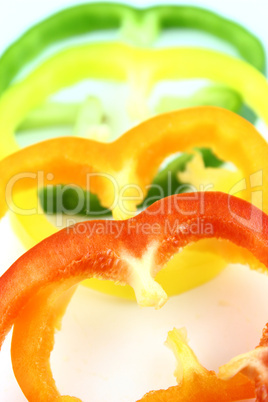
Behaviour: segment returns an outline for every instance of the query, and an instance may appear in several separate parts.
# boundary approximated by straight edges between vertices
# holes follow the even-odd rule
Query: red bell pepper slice
[[[222,193],[212,192],[172,195],[157,202],[136,217],[123,221],[92,221],[79,223],[57,233],[43,241],[19,258],[0,279],[0,338],[1,344],[10,329],[14,324],[14,334],[12,342],[12,357],[15,375],[22,390],[29,401],[74,401],[78,399],[69,397],[61,397],[55,385],[49,365],[49,359],[54,341],[54,329],[70,297],[68,290],[73,291],[76,284],[87,278],[96,277],[130,284],[134,288],[138,303],[143,306],[161,307],[166,301],[166,294],[153,277],[175,253],[188,244],[206,238],[227,239],[241,248],[246,248],[259,262],[259,269],[268,269],[268,216],[260,210],[244,200]],[[268,385],[268,364],[267,327],[266,325],[259,347],[245,355],[236,358],[220,370],[220,377],[225,377],[227,381],[222,381],[209,372],[196,371],[191,381],[186,375],[174,391],[166,390],[166,398],[161,396],[164,391],[156,392],[153,400],[171,400],[170,395],[176,395],[172,400],[181,401],[190,400],[197,380],[202,384],[201,401],[222,401],[223,387],[229,401],[252,396],[252,383],[255,382],[256,395],[259,402],[267,401]],[[146,397],[142,401],[152,401]],[[233,257],[237,260],[237,254]]]

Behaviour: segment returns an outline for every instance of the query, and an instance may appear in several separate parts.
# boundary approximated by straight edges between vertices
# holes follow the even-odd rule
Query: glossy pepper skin
[[[52,44],[57,43],[67,38],[98,30],[115,29],[121,28],[122,37],[136,44],[147,45],[155,40],[159,31],[173,28],[193,28],[211,33],[228,42],[233,44],[243,58],[264,73],[265,61],[265,55],[261,44],[258,39],[241,26],[214,13],[197,7],[179,6],[159,6],[141,10],[118,4],[95,3],[81,5],[63,10],[41,22],[28,31],[9,48],[5,52],[0,59],[0,92],[7,88],[18,72],[35,57]],[[157,112],[174,109],[182,105],[190,106],[211,104],[227,108],[237,112],[241,104],[241,96],[233,90],[225,88],[215,88],[210,91],[201,91],[192,100],[164,99],[156,108]],[[24,128],[58,124],[73,124],[80,109],[78,105],[68,106],[57,104],[49,104],[38,110],[23,123]],[[73,205],[73,198],[65,194],[63,202]],[[97,201],[94,209],[100,209]],[[5,149],[2,143],[1,150]]]
[[[160,31],[177,28],[190,28],[207,32],[233,45],[242,57],[260,71],[265,73],[265,54],[261,43],[257,38],[241,26],[212,12],[198,7],[177,5],[169,6],[159,6],[141,9],[115,3],[95,3],[75,6],[61,11],[40,22],[25,33],[6,50],[0,59],[0,93],[6,89],[21,69],[48,47],[65,39],[101,30],[120,29],[122,39],[130,40],[134,45],[149,45],[156,39]],[[201,91],[195,98],[189,101],[169,98],[164,101],[162,105],[157,106],[157,110],[163,111],[175,109],[180,105],[188,102],[188,106],[203,105],[212,105],[224,107],[237,112],[241,106],[241,98],[233,90],[215,88],[211,91]],[[25,123],[24,128],[58,124],[69,124],[77,114],[77,104],[70,108],[56,103],[47,105],[34,113]],[[247,110],[242,110],[242,114],[248,118],[252,118]],[[57,109],[57,116],[54,115]]]
[[[150,115],[150,109],[148,105],[148,97],[152,89],[157,82],[168,79],[207,78],[228,86],[239,93],[249,107],[260,117],[268,121],[267,111],[265,99],[268,95],[268,85],[264,76],[247,63],[229,56],[214,51],[194,48],[178,48],[148,49],[134,48],[125,44],[113,43],[102,43],[98,44],[83,45],[65,50],[47,61],[32,73],[22,82],[11,87],[0,99],[0,128],[1,132],[0,143],[0,154],[1,158],[15,151],[18,147],[13,133],[27,115],[57,91],[87,78],[102,79],[109,79],[119,82],[128,82],[130,89],[130,95],[126,105],[131,115],[138,121],[142,120]],[[105,67],[109,63],[109,70]],[[68,69],[63,68],[68,65]]]
[[[145,196],[163,160],[175,152],[185,152],[196,146],[210,147],[221,159],[234,163],[240,173],[229,173],[225,191],[235,194],[240,191],[239,195],[268,211],[268,198],[267,189],[262,187],[268,174],[267,156],[268,152],[268,145],[253,126],[239,116],[225,110],[211,107],[200,107],[171,113],[155,117],[131,130],[113,143],[103,144],[80,138],[60,138],[52,140],[23,149],[0,162],[0,195],[3,200],[7,200],[8,204],[3,202],[0,207],[2,216],[8,209],[18,213],[21,224],[28,227],[28,243],[35,244],[58,229],[47,223],[42,212],[36,213],[38,206],[33,203],[34,199],[29,196],[30,192],[38,187],[38,171],[44,172],[40,186],[60,184],[74,184],[97,194],[103,206],[112,210],[115,218],[126,218],[135,212],[137,207]],[[175,294],[187,289],[178,287],[171,277],[175,271],[188,260],[188,266],[195,269],[192,276],[199,278],[196,285],[218,273],[224,267],[225,261],[213,258],[215,245],[207,244],[198,249],[196,245],[175,257],[163,273],[159,273],[159,282],[165,284],[168,294]],[[202,261],[206,266],[205,252],[212,274],[203,277],[198,274],[198,265],[195,261]],[[97,172],[109,174],[117,181],[116,193],[112,183],[101,176],[87,176]],[[120,293],[116,286],[111,283],[105,291],[112,294]],[[129,289],[123,289],[121,295],[125,297],[133,297]],[[99,280],[89,284],[100,290],[103,285]],[[262,190],[263,199],[257,199],[258,190]],[[130,183],[135,186],[128,187],[127,193],[121,190]],[[141,198],[137,197],[137,185],[141,190]],[[263,182],[259,183],[259,171],[263,176]],[[22,177],[21,172],[27,172],[26,177]],[[161,198],[161,192],[155,200]],[[241,150],[237,152],[238,145]],[[191,283],[185,279],[185,283]]]
[[[25,92],[33,90],[30,101],[36,101],[36,105],[43,102],[35,98],[37,94],[35,90],[37,82],[34,80],[44,83],[44,78],[50,76],[50,79],[45,79],[47,85],[45,89],[49,91],[45,96],[43,100],[50,94],[57,89],[57,85],[68,85],[70,79],[78,80],[83,78],[83,66],[87,59],[81,60],[81,68],[75,71],[78,63],[79,64],[77,56],[74,56],[77,64],[70,70],[70,75],[64,83],[60,83],[63,77],[64,76],[59,77],[58,74],[63,65],[60,68],[62,54],[61,56],[55,58],[53,63],[52,60],[28,77],[25,82],[23,82],[16,87],[15,91],[11,90],[3,97],[2,106],[2,114],[0,105],[0,118],[2,119],[5,132],[16,130],[14,126],[11,129],[8,115],[12,117],[12,124],[14,123],[15,115],[18,113],[26,116],[28,113],[18,109],[24,108]],[[144,87],[143,81],[139,82],[142,77],[142,73],[139,66],[139,61],[143,58],[137,55],[138,57],[134,57],[133,62],[125,68],[130,71],[125,71],[125,79],[129,80],[133,89],[130,102],[135,110],[135,94],[138,88]],[[97,74],[99,75],[102,64],[98,64],[106,61],[103,60],[104,52],[95,45],[93,48],[89,48],[89,52],[93,51],[91,61],[88,65],[87,76]],[[7,137],[1,137],[0,140],[2,155],[12,152],[16,146],[14,139],[7,135]],[[101,216],[107,215],[102,209],[94,195],[93,196],[89,194],[88,196],[92,210],[94,211],[94,217],[96,212],[99,211]],[[105,72],[103,77],[117,79],[117,75],[114,69]],[[69,195],[65,193],[63,202],[73,204],[74,198],[70,196],[70,190]],[[163,181],[162,173],[156,180],[156,185]],[[24,101],[20,103],[16,103],[21,94],[23,97]],[[204,159],[209,162],[214,158],[210,155]],[[120,65],[120,59],[124,56],[122,48],[122,55],[118,54],[119,57],[118,62]],[[168,66],[165,74],[165,78],[169,77],[168,69],[169,70]],[[174,163],[173,166],[173,177],[176,173]],[[96,59],[101,58],[95,67]],[[216,102],[214,94],[211,100]],[[86,210],[86,215],[90,216],[90,212]],[[19,127],[20,123],[18,122],[15,126]],[[79,212],[84,213],[85,211],[85,207],[84,209]],[[52,86],[48,85],[49,80]],[[120,67],[115,65],[115,69]],[[137,66],[137,72],[134,71]],[[41,95],[42,89],[40,88],[41,92],[39,92]],[[69,115],[69,107],[68,109],[68,117]],[[114,54],[112,59],[114,61]],[[24,239],[27,236],[23,236]],[[22,121],[20,116],[20,121]]]
[[[1,319],[0,328],[1,344],[13,324],[12,358],[15,375],[22,390],[29,401],[71,401],[76,399],[69,397],[61,397],[56,388],[49,365],[49,358],[53,345],[53,330],[64,311],[75,285],[86,278],[95,277],[117,281],[130,284],[134,288],[138,304],[142,306],[152,306],[159,308],[166,302],[167,296],[161,287],[153,279],[173,255],[188,244],[207,238],[227,240],[237,246],[235,253],[228,256],[230,262],[237,260],[237,253],[244,260],[244,249],[248,256],[248,263],[266,272],[268,265],[268,216],[248,202],[223,193],[213,192],[202,192],[171,196],[157,202],[136,217],[123,221],[93,221],[83,222],[63,230],[48,238],[27,252],[12,265],[0,279],[0,309]],[[220,369],[219,377],[197,366],[193,354],[181,340],[176,339],[176,348],[181,348],[181,356],[183,360],[184,374],[178,386],[166,391],[157,391],[144,397],[141,401],[193,401],[193,395],[199,395],[201,401],[232,401],[252,397],[252,383],[255,383],[257,402],[265,402],[265,394],[268,390],[267,368],[268,364],[267,327],[265,327],[263,336],[258,347],[252,351],[237,357]],[[225,253],[225,248],[219,243],[219,253]],[[199,225],[199,230],[194,230],[195,225]],[[248,381],[240,372],[248,376]],[[196,390],[197,382],[201,386]],[[186,359],[188,353],[191,359]]]
[[[6,50],[0,59],[0,93],[6,90],[18,72],[43,51],[51,45],[72,37],[99,30],[121,29],[122,37],[136,44],[148,45],[155,39],[160,31],[172,28],[193,28],[211,33],[228,42],[233,44],[243,58],[264,73],[265,61],[265,55],[261,44],[258,39],[241,26],[210,11],[196,7],[180,6],[160,6],[143,9],[138,9],[120,4],[93,3],[75,6],[61,11],[40,22],[25,33]],[[227,108],[237,112],[241,104],[241,96],[232,89],[214,87],[198,92],[192,99],[164,99],[156,108],[157,112],[174,109],[186,105],[190,106],[211,104]],[[33,112],[21,126],[26,129],[48,125],[73,124],[79,113],[80,108],[77,104],[65,106],[64,104],[49,103]],[[73,203],[73,199],[65,195],[65,203]],[[4,150],[3,143],[0,149]],[[8,152],[13,152],[11,147]]]
[[[266,142],[252,125],[234,113],[216,107],[201,107],[177,111],[157,116],[144,122],[130,130],[115,141],[110,143],[99,143],[88,139],[69,137],[52,139],[23,149],[9,156],[0,162],[0,190],[1,198],[7,202],[1,204],[1,215],[3,215],[12,204],[7,205],[15,195],[30,189],[38,187],[38,171],[43,172],[41,186],[64,183],[77,185],[84,189],[89,189],[98,196],[102,205],[112,210],[115,218],[126,218],[135,213],[137,207],[142,201],[146,195],[162,161],[169,156],[177,152],[184,152],[196,146],[209,147],[223,160],[232,162],[240,172],[242,180],[247,181],[236,187],[238,175],[234,174],[234,183],[231,176],[228,191],[234,193],[241,192],[241,197],[251,200],[252,187],[256,191],[263,183],[255,182],[259,171],[262,175],[264,184],[268,174],[267,154],[268,146]],[[261,200],[256,198],[254,203],[262,203],[265,212],[268,207],[268,195],[267,190],[264,186]],[[111,176],[112,180],[102,177],[103,173]],[[236,150],[239,145],[239,154]],[[137,185],[140,190],[137,194]],[[250,185],[246,184],[250,179]]]
[[[118,81],[129,80],[131,92],[128,106],[136,116],[138,120],[142,120],[148,113],[147,97],[155,83],[166,78],[170,79],[200,77],[207,78],[221,82],[239,92],[249,106],[264,119],[268,120],[265,100],[268,95],[268,86],[264,77],[248,64],[216,52],[199,49],[139,49],[121,44],[100,44],[83,46],[67,50],[46,62],[20,84],[14,86],[4,94],[0,100],[0,130],[3,135],[0,136],[0,152],[2,157],[13,152],[18,146],[14,138],[14,132],[30,111],[44,102],[46,98],[58,90],[90,76],[94,78],[111,79]],[[109,69],[103,68],[109,63]],[[66,184],[63,179],[59,184]],[[68,71],[63,67],[69,65]]]
[[[123,38],[129,39],[137,45],[148,45],[156,38],[159,31],[175,28],[190,28],[207,32],[232,44],[239,52],[242,57],[260,71],[265,73],[265,56],[263,47],[260,41],[252,34],[240,25],[208,10],[192,6],[170,5],[163,5],[140,9],[117,3],[100,3],[76,5],[60,11],[50,16],[29,29],[4,52],[0,59],[0,94],[6,89],[21,69],[47,48],[51,45],[69,38],[100,30],[121,29]]]

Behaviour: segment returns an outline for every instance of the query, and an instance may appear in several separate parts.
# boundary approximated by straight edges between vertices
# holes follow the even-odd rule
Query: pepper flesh
[[[78,5],[59,11],[33,26],[27,31],[4,52],[0,59],[0,94],[4,91],[10,84],[19,72],[25,66],[49,46],[68,38],[99,30],[108,30],[122,28],[122,37],[131,40],[136,45],[146,45],[155,40],[159,31],[174,28],[191,28],[209,33],[216,36],[233,45],[244,59],[260,71],[265,73],[265,56],[263,47],[260,41],[252,34],[240,25],[213,12],[199,7],[175,5],[147,7],[142,9],[127,5],[112,3],[93,3],[89,4]]]
[[[102,176],[95,176],[91,184],[90,191],[97,194],[103,205],[110,208],[116,196],[119,203],[113,210],[115,218],[125,218],[135,212],[136,207],[142,200],[163,159],[175,152],[187,151],[194,146],[201,146],[210,147],[222,159],[232,162],[240,171],[242,185],[238,188],[234,187],[233,194],[240,190],[240,196],[248,200],[252,200],[266,212],[268,211],[268,193],[262,182],[258,182],[258,172],[262,172],[264,182],[268,174],[268,164],[267,160],[268,148],[267,144],[253,126],[240,117],[226,110],[210,107],[201,107],[176,112],[156,117],[131,130],[113,143],[103,144],[80,138],[59,138],[35,145],[19,151],[0,162],[0,193],[2,200],[7,199],[9,204],[3,202],[0,207],[0,215],[14,207],[14,198],[23,194],[27,197],[27,190],[37,187],[38,170],[43,172],[42,187],[48,184],[71,183],[87,189],[87,174],[102,172],[112,175],[118,182],[118,193],[114,195],[114,188],[109,181],[105,182]],[[175,257],[160,278],[161,283],[165,283],[168,294],[173,294],[181,290],[174,285],[171,273],[179,269],[180,261],[185,267],[183,252]],[[121,189],[129,183],[134,184],[128,191],[126,203],[120,203],[119,197]],[[208,243],[201,250],[210,256],[211,268],[216,261],[213,257],[214,247]],[[196,244],[189,252],[193,251],[193,260],[188,256],[189,265],[197,267],[194,258],[201,251],[195,250]],[[224,261],[220,259],[211,274],[208,278],[220,271],[224,265]],[[112,284],[107,284],[110,293],[118,295],[118,287]],[[235,174],[233,184],[230,180],[228,192],[238,182]],[[142,197],[137,199],[137,185],[142,191]],[[262,189],[262,199],[256,199],[257,191]],[[20,213],[26,215],[24,202],[21,207]],[[20,172],[31,172],[29,177],[28,173],[24,179]],[[100,289],[102,285],[95,281],[94,287]],[[127,209],[124,215],[121,211],[122,205]],[[33,227],[36,223],[35,216],[29,217],[33,220]],[[27,208],[37,208],[37,205],[28,205]],[[204,283],[200,276],[196,283]],[[248,184],[243,190],[244,182],[252,185],[252,189]],[[13,203],[10,204],[9,196],[13,197]],[[236,152],[239,143],[240,153]],[[20,218],[27,219],[27,215]],[[244,141],[240,143],[243,136]]]
[[[121,81],[127,78],[133,91],[129,104],[138,119],[143,119],[148,111],[146,99],[153,85],[160,80],[167,78],[171,79],[197,77],[210,78],[228,85],[239,92],[245,99],[246,103],[265,120],[268,121],[266,105],[264,101],[268,95],[268,84],[263,76],[244,62],[216,52],[199,49],[134,49],[126,45],[112,44],[100,44],[83,46],[68,50],[46,62],[27,78],[23,83],[16,85],[5,94],[0,101],[0,129],[3,134],[0,138],[0,148],[2,156],[14,151],[16,143],[13,137],[14,130],[19,126],[25,116],[38,105],[43,103],[46,97],[65,86],[70,85],[81,79],[88,77],[90,72],[90,76],[94,78],[107,78]],[[71,67],[67,70],[63,68],[67,63]],[[109,63],[109,70],[102,68]],[[136,88],[141,90],[138,94]]]
[[[242,57],[260,71],[265,73],[265,57],[264,50],[260,41],[243,27],[211,11],[196,7],[175,5],[171,6],[159,6],[140,9],[120,4],[95,3],[75,6],[61,11],[38,23],[27,31],[4,52],[0,59],[0,93],[7,89],[21,69],[50,46],[65,39],[98,30],[107,30],[121,28],[121,36],[137,45],[148,45],[155,40],[160,30],[164,30],[172,28],[193,28],[200,31],[204,31],[216,36],[233,45]],[[216,90],[217,94],[222,100],[214,105],[225,107],[233,103],[234,111],[242,104],[233,90],[227,95],[234,100],[225,104],[225,96]],[[50,109],[46,107],[44,112],[46,124],[51,124],[55,119],[54,107],[51,111],[51,116],[47,113]],[[34,116],[34,124],[44,124],[43,113]],[[64,121],[69,121],[70,108],[68,107],[63,115]],[[200,99],[202,105],[206,97]],[[64,105],[59,105],[62,112]],[[172,101],[171,111],[174,106]],[[237,106],[237,99],[240,104]]]
[[[158,31],[178,27],[194,28],[198,30],[203,30],[217,36],[234,45],[242,57],[263,73],[265,69],[265,58],[263,48],[259,40],[242,27],[212,12],[197,7],[179,6],[159,6],[142,9],[116,4],[97,3],[77,6],[61,11],[40,22],[29,30],[23,35],[6,50],[0,59],[0,92],[7,88],[21,68],[54,42],[58,42],[69,37],[100,29],[102,30],[122,27],[123,37],[131,38],[134,43],[146,44],[154,39]],[[45,106],[44,110],[34,112],[33,119],[28,120],[26,126],[49,124],[70,123],[77,112],[77,105],[68,106],[52,104]],[[207,101],[207,92],[201,91],[196,98],[200,97],[196,104],[207,104],[211,103],[236,111],[241,100],[239,95],[237,95],[231,90],[212,88],[212,91],[208,91],[211,95]],[[160,105],[156,107],[161,111],[162,107]],[[173,100],[170,107],[174,109]],[[55,108],[58,112],[55,117]],[[57,116],[60,111],[60,118]]]
[[[156,38],[158,31],[178,27],[194,28],[198,30],[203,30],[233,44],[243,58],[261,71],[265,71],[265,57],[263,48],[259,40],[241,26],[210,11],[190,6],[160,6],[140,9],[120,4],[95,3],[76,6],[60,11],[37,24],[25,33],[6,50],[0,59],[0,92],[6,89],[22,67],[26,65],[36,56],[52,44],[75,35],[79,35],[100,29],[101,30],[116,28],[122,28],[123,37],[139,44],[147,44]],[[28,120],[27,125],[40,125],[49,124],[70,123],[72,115],[76,115],[77,105],[66,107],[66,112],[64,105],[45,105],[45,109],[34,113],[33,119]],[[198,94],[199,99],[196,104],[209,104],[208,102],[236,111],[241,100],[232,90],[212,88],[210,99],[206,100],[208,95],[203,91]],[[61,113],[61,118],[55,115],[55,109]],[[174,108],[172,100],[170,108]],[[161,106],[156,107],[161,111]]]
[[[122,27],[122,37],[130,38],[132,42],[142,44],[153,41],[157,35],[158,31],[173,28],[187,27],[205,31],[215,35],[234,45],[242,57],[263,73],[265,69],[265,58],[262,46],[259,40],[242,27],[212,12],[197,7],[177,6],[160,6],[148,8],[142,10],[118,4],[108,4],[97,3],[88,5],[81,5],[60,11],[34,26],[9,48],[5,52],[0,59],[0,92],[7,88],[21,68],[27,64],[36,56],[52,44],[72,36],[81,34],[98,29],[102,30]],[[61,105],[46,105],[44,109],[34,113],[33,119],[29,119],[26,125],[39,125],[70,122],[70,116],[76,115],[77,105],[72,108]],[[210,93],[214,96],[208,97],[206,92],[202,91],[196,97],[197,103],[191,100],[191,105],[200,104],[212,104],[228,108],[237,112],[241,103],[241,97],[232,90],[221,90],[214,87]],[[168,100],[168,110],[174,109],[178,102]],[[157,112],[167,108],[167,103],[164,99],[163,106],[157,105]],[[61,119],[55,115],[55,106],[61,113]],[[23,238],[28,236],[24,234]]]
[[[130,88],[130,96],[127,107],[133,119],[142,120],[150,114],[147,98],[154,85],[161,80],[168,79],[206,78],[220,82],[237,91],[243,98],[246,104],[260,117],[268,121],[267,111],[265,100],[268,95],[268,85],[264,76],[245,62],[217,52],[202,49],[186,48],[148,49],[133,48],[124,44],[108,43],[102,43],[97,45],[91,44],[68,49],[47,61],[32,73],[22,82],[14,86],[4,93],[0,100],[0,107],[1,135],[0,140],[1,158],[19,148],[14,138],[14,131],[28,114],[32,110],[44,102],[46,98],[58,90],[89,77],[99,79],[110,79],[120,82],[128,81]],[[109,69],[103,68],[109,63]],[[68,70],[63,68],[68,64]]]
[[[254,396],[254,387],[243,375],[238,374],[227,382],[218,378],[215,372],[206,370],[199,362],[194,353],[189,346],[186,339],[186,333],[185,329],[178,330],[174,329],[168,333],[167,344],[173,351],[177,359],[177,368],[175,374],[179,386],[170,387],[168,390],[152,391],[145,395],[139,402],[163,402],[167,401],[208,402],[227,402],[248,399],[249,395],[252,399]]]
[[[68,216],[72,215],[81,216],[85,221],[85,218],[103,218],[112,217],[112,212],[101,205],[96,195],[86,191],[79,195],[76,187],[60,185],[58,186],[49,186],[39,190],[39,202],[42,209],[48,216],[54,216],[55,214],[66,215],[62,223],[64,224]],[[158,173],[152,182],[145,198],[137,208],[142,209],[146,208],[159,198],[163,198],[178,192],[183,192],[188,188],[178,177],[178,172],[183,171],[194,156],[190,154],[184,154],[177,157]],[[56,226],[45,218],[43,214],[31,215],[15,214],[10,211],[11,221],[14,226],[16,231],[21,231],[20,238],[23,238],[23,243],[28,249],[49,235],[56,232]],[[35,189],[14,195],[14,204],[20,206],[27,205],[27,209],[36,208],[36,201],[37,191]],[[204,162],[203,168],[214,167],[218,167],[224,163],[218,159],[207,149],[200,149],[200,156]],[[195,183],[194,178],[191,176],[191,183]],[[59,219],[56,224],[59,225]],[[35,229],[38,225],[38,231]],[[229,171],[229,175],[233,174]]]
[[[197,53],[192,49],[186,54],[168,49],[164,53],[151,51],[144,58],[144,50],[135,49],[130,57],[132,50],[128,47],[103,44],[100,48],[87,46],[67,51],[47,62],[33,73],[23,82],[2,97],[2,108],[0,103],[0,117],[3,124],[0,128],[4,134],[0,139],[0,149],[3,155],[13,151],[17,145],[13,137],[14,130],[23,120],[30,110],[41,104],[50,93],[73,83],[88,76],[88,71],[92,71],[93,77],[106,78],[112,78],[119,81],[128,78],[132,92],[132,98],[129,108],[133,115],[140,119],[144,118],[148,111],[145,99],[152,86],[156,81],[150,81],[157,71],[149,71],[159,65],[161,79],[181,77],[181,68],[185,63],[181,63],[180,56],[185,57],[191,65],[190,70],[186,64],[185,71],[182,71],[182,77],[189,74],[192,67],[197,65],[196,61],[200,54],[206,58],[206,69],[204,74],[202,65],[192,74],[198,76],[203,74],[208,78],[213,78],[213,74],[217,74],[222,67],[224,60],[212,52],[204,53]],[[163,14],[163,25],[170,27],[174,26],[174,8],[170,7],[168,18],[166,10]],[[173,67],[171,71],[169,76],[169,67],[172,63],[163,64],[163,60],[168,60],[171,55],[178,57],[173,64],[178,67],[174,74]],[[239,81],[238,86],[234,85],[234,75],[226,78],[226,84],[235,87],[243,96],[245,91],[241,90]],[[242,44],[241,52],[247,60],[250,56],[246,56],[249,46],[244,46],[244,41],[237,40],[237,45]],[[246,70],[244,75],[249,76],[250,71],[242,64],[239,68],[238,80],[241,80],[241,71]],[[104,72],[102,67],[111,61],[116,64]],[[211,14],[207,14],[205,27],[211,29],[213,25],[209,23]],[[71,67],[65,72],[66,76],[62,74],[62,66],[67,64]],[[202,19],[195,16],[190,24],[199,21],[198,26],[200,26]],[[48,234],[50,229],[47,227],[42,230],[43,236]],[[254,74],[254,69],[251,72],[255,81],[259,81],[259,76]],[[234,67],[227,56],[227,61],[232,65],[225,70]],[[241,35],[231,35],[232,38],[237,38]],[[246,32],[241,30],[244,40]],[[261,82],[262,91],[266,86]],[[213,66],[211,75],[209,66]],[[141,88],[140,92],[135,91],[136,88]],[[227,32],[231,32],[229,24]],[[98,59],[101,66],[96,65]],[[154,53],[157,57],[154,63],[154,59]],[[70,29],[68,23],[65,28]],[[147,80],[149,86],[146,90]],[[75,65],[71,65],[75,59]],[[242,87],[246,84],[242,81]],[[220,36],[224,33],[221,30]],[[215,25],[221,26],[221,23]],[[32,97],[31,101],[28,96]],[[145,62],[145,66],[141,65]],[[11,67],[8,71],[12,71]]]
[[[145,196],[161,162],[167,157],[177,152],[187,151],[193,147],[200,146],[212,148],[216,155],[222,159],[233,163],[240,172],[242,179],[250,180],[251,186],[234,187],[233,193],[240,191],[243,198],[250,200],[252,188],[255,192],[264,184],[258,182],[258,172],[262,172],[262,178],[266,179],[268,172],[267,154],[268,146],[266,142],[252,125],[237,115],[220,108],[208,107],[199,107],[157,116],[130,130],[114,142],[105,144],[81,138],[57,138],[33,145],[17,152],[0,161],[1,181],[0,191],[2,199],[7,201],[1,204],[0,215],[4,214],[8,208],[7,202],[12,201],[13,195],[18,194],[26,190],[37,187],[37,175],[39,170],[43,172],[41,185],[66,183],[79,186],[87,190],[87,174],[91,178],[90,185],[90,190],[98,196],[102,205],[112,210],[115,218],[126,218],[130,215],[135,213],[136,208],[141,202]],[[268,209],[268,194],[264,186],[262,200],[256,198],[255,203],[262,202],[264,211]],[[116,187],[103,177],[99,173],[110,174],[116,182]],[[230,183],[229,192],[237,180],[236,174],[234,183]],[[122,193],[124,186],[128,186],[127,192]],[[239,143],[240,153],[235,152]],[[137,196],[137,189],[138,185],[141,191]],[[10,210],[16,205],[9,204]],[[21,172],[26,172],[24,178]],[[125,207],[125,211],[120,210]]]
[[[259,261],[258,268],[267,271],[268,263],[268,216],[252,205],[243,200],[223,193],[207,192],[183,194],[168,197],[157,202],[136,217],[123,221],[87,221],[63,230],[48,238],[30,250],[17,260],[0,279],[0,311],[1,315],[0,334],[0,343],[14,324],[14,337],[12,341],[12,357],[15,374],[21,388],[29,401],[44,400],[48,401],[61,400],[60,395],[55,387],[49,365],[49,357],[51,350],[51,339],[58,307],[53,307],[61,295],[87,277],[95,276],[130,284],[134,288],[138,303],[142,306],[151,306],[160,307],[166,302],[166,294],[153,278],[173,255],[188,244],[206,238],[212,238],[228,240],[238,246],[237,253],[244,248],[251,256],[247,263]],[[265,402],[258,390],[268,390],[268,381],[263,381],[267,369],[268,361],[263,361],[263,357],[268,353],[264,335],[255,361],[260,363],[261,370],[252,376],[250,355],[256,351],[249,352],[247,361],[243,368],[246,375],[250,372],[250,380],[241,382],[241,375],[226,383],[215,379],[215,375],[192,373],[195,382],[188,382],[191,368],[176,389],[174,400],[191,400],[192,388],[196,386],[196,379],[202,383],[202,400],[207,401],[221,400],[222,393],[227,391],[238,394],[241,385],[241,394],[237,397],[252,397],[251,381],[256,380],[256,393],[259,402]],[[198,223],[201,218],[206,230],[192,231],[192,226]],[[48,332],[49,342],[45,341],[45,332]],[[139,229],[146,224],[146,232]],[[170,400],[170,392],[166,391],[168,398],[163,400]],[[150,398],[144,400],[157,400],[157,391],[154,399]],[[36,356],[38,344],[40,355]],[[183,399],[178,399],[181,390]],[[219,399],[215,399],[215,393],[219,394]],[[117,239],[114,235],[115,229],[118,234]],[[39,364],[34,364],[36,358]]]

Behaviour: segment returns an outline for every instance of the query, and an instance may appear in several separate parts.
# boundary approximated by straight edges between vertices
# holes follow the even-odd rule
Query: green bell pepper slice
[[[67,39],[87,34],[91,32],[116,29],[120,30],[122,38],[137,45],[145,46],[152,45],[161,31],[177,28],[188,28],[206,32],[219,38],[232,45],[238,51],[239,55],[260,71],[265,72],[265,54],[261,42],[251,33],[242,26],[211,11],[199,7],[176,5],[163,5],[139,9],[135,7],[116,3],[103,3],[81,4],[59,11],[33,26],[27,31],[7,49],[0,58],[0,94],[6,90],[23,68],[52,45],[62,43]],[[41,116],[39,125],[44,124],[51,125],[55,118],[53,108],[46,107],[44,112],[46,117]],[[241,114],[253,121],[254,117],[247,109],[243,108]],[[237,111],[237,97],[231,92],[228,96],[233,97],[234,111]],[[208,105],[207,101],[193,104],[191,105],[202,104]],[[224,104],[215,102],[216,106],[225,106]],[[70,109],[66,107],[66,115],[70,114]],[[51,122],[48,114],[51,109]],[[175,109],[173,105],[168,110]],[[35,114],[34,119],[36,125],[36,114]],[[66,117],[62,120],[67,122]]]

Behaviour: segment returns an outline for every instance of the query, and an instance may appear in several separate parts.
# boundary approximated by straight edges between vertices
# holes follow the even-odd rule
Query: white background
[[[128,402],[137,400],[147,391],[175,385],[173,374],[175,366],[175,360],[170,351],[163,345],[168,331],[174,327],[187,326],[190,343],[203,364],[208,368],[217,370],[218,366],[226,362],[233,356],[248,350],[256,345],[261,334],[261,330],[267,320],[268,304],[268,281],[266,277],[239,266],[229,266],[220,276],[202,287],[173,298],[159,311],[148,309],[141,309],[134,303],[124,302],[89,290],[81,287],[73,298],[63,323],[63,329],[56,337],[56,343],[52,358],[52,367],[60,393],[78,396],[85,402]],[[34,1],[26,0],[10,0],[0,3],[0,52],[31,24],[64,6],[71,5],[73,1],[59,0]],[[268,6],[266,0],[243,0],[221,1],[201,0],[186,3],[209,7],[245,25],[262,40],[268,53],[268,31],[267,24]],[[3,346],[0,358],[0,401],[5,402],[22,402],[26,400],[22,394],[13,376],[9,355],[10,336]],[[0,222],[1,260],[1,273],[25,250],[11,231],[7,217]],[[148,5],[159,3],[150,1],[136,1],[131,4]],[[187,35],[181,38],[179,43],[188,43]],[[169,1],[179,5],[180,1]]]

